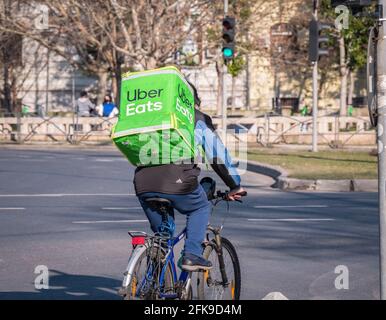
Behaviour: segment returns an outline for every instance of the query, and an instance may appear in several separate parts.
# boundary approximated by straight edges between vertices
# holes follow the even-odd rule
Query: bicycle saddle
[[[171,205],[171,201],[167,199],[163,198],[155,197],[151,197],[153,198],[146,198],[145,201],[149,203],[157,203],[159,205]]]
[[[167,209],[173,206],[170,200],[163,198],[155,197],[151,197],[153,198],[146,198],[145,201],[150,207],[156,209],[156,210],[163,209]]]
[[[171,230],[172,235],[175,227],[174,222],[172,224],[174,225],[169,225],[169,221],[168,216],[172,217],[172,222],[174,218],[174,215],[172,203],[170,200],[163,198],[154,197],[152,198],[146,198],[145,201],[148,204],[150,208],[156,211],[160,214],[162,215],[162,221],[167,224],[166,229],[166,231]],[[161,230],[158,231],[163,232],[164,227],[165,227],[164,223],[161,226]]]

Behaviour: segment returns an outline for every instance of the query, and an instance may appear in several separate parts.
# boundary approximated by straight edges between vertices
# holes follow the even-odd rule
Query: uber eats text
[[[163,103],[160,101],[148,101],[144,103],[140,101],[148,98],[152,99],[161,98],[162,93],[165,89],[152,89],[147,91],[139,89],[136,89],[127,91],[127,101],[129,102],[126,106],[126,116],[133,116],[137,114],[142,114],[148,112],[161,111],[163,107]],[[186,95],[184,89],[178,84],[178,96],[176,99],[176,110],[180,113],[192,124],[193,122],[193,107]]]
[[[147,103],[141,104],[132,103],[128,103],[126,107],[126,116],[133,116],[133,115],[147,112],[158,111],[162,109],[162,102],[158,101],[158,102],[147,101]],[[127,94],[127,98],[128,102],[131,102],[148,98],[159,98],[163,89],[152,89],[148,91],[143,90],[139,89],[135,89],[134,92],[128,91]]]

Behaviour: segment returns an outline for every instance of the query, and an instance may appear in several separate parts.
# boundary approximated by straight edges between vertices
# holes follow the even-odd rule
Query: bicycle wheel
[[[169,293],[173,292],[174,288],[173,273],[170,264],[168,264],[165,274],[162,288],[160,288],[159,281],[160,271],[163,265],[159,265],[159,262],[155,261],[149,256],[147,251],[144,251],[137,261],[129,284],[124,295],[124,300],[159,300],[159,294],[162,289],[162,293]],[[145,276],[150,272],[152,274],[153,280],[149,281]]]
[[[228,281],[225,285],[221,274],[219,257],[216,251],[217,245],[214,240],[205,247],[203,254],[204,258],[209,260],[212,262],[213,268],[199,273],[198,278],[198,298],[201,300],[240,300],[241,279],[241,275],[239,261],[234,247],[228,239],[221,237],[225,271]]]

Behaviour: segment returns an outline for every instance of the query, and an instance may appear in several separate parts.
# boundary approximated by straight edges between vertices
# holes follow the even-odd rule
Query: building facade
[[[290,108],[294,113],[305,105],[311,106],[312,88],[311,67],[301,49],[305,47],[308,40],[307,28],[298,28],[299,18],[306,20],[311,18],[310,6],[306,5],[304,0],[265,0],[256,2],[256,14],[255,21],[250,31],[251,40],[257,44],[255,51],[249,53],[246,57],[247,61],[245,70],[236,78],[232,79],[230,75],[225,76],[226,102],[229,108],[241,114],[245,111],[252,112],[256,115],[263,114],[277,108]],[[66,112],[73,110],[74,100],[79,96],[80,90],[87,90],[94,94],[97,87],[97,79],[72,68],[63,58],[41,47],[33,41],[23,40],[22,53],[23,64],[22,79],[18,93],[18,98],[22,105],[30,106],[31,110],[42,108],[46,114],[52,112]],[[198,65],[181,66],[182,70],[193,84],[198,88],[202,101],[202,108],[216,114],[220,110],[218,97],[219,87],[218,74],[214,64],[207,63],[214,56],[208,51],[199,51],[200,58]],[[319,103],[321,109],[328,113],[338,109],[339,103],[339,78],[336,74],[325,81],[321,88]],[[359,74],[355,83],[355,93],[358,99],[364,95],[364,89],[363,74]],[[189,39],[184,47],[194,55],[198,49],[193,40]],[[285,56],[293,47],[302,53],[296,56]]]

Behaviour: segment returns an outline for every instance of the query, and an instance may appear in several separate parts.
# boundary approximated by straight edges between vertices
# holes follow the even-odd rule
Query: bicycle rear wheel
[[[227,277],[227,283],[224,283],[222,274],[220,268],[220,258],[216,250],[217,249],[217,245],[214,240],[209,243],[204,250],[203,254],[204,258],[210,260],[213,266],[211,270],[200,272],[198,276],[198,298],[202,300],[240,300],[241,280],[241,275],[239,262],[235,248],[230,241],[225,238],[221,237],[224,269]]]
[[[168,293],[173,292],[174,288],[173,273],[169,263],[167,267],[165,273],[163,287],[161,288],[159,286],[159,272],[162,268],[162,265],[155,265],[160,263],[156,261],[150,256],[148,251],[144,251],[138,259],[136,264],[129,284],[125,291],[124,296],[124,300],[156,300],[160,299],[159,296],[160,289],[164,293]],[[153,281],[148,281],[146,277],[149,273],[150,266],[154,269],[150,271],[152,277],[154,277]]]

